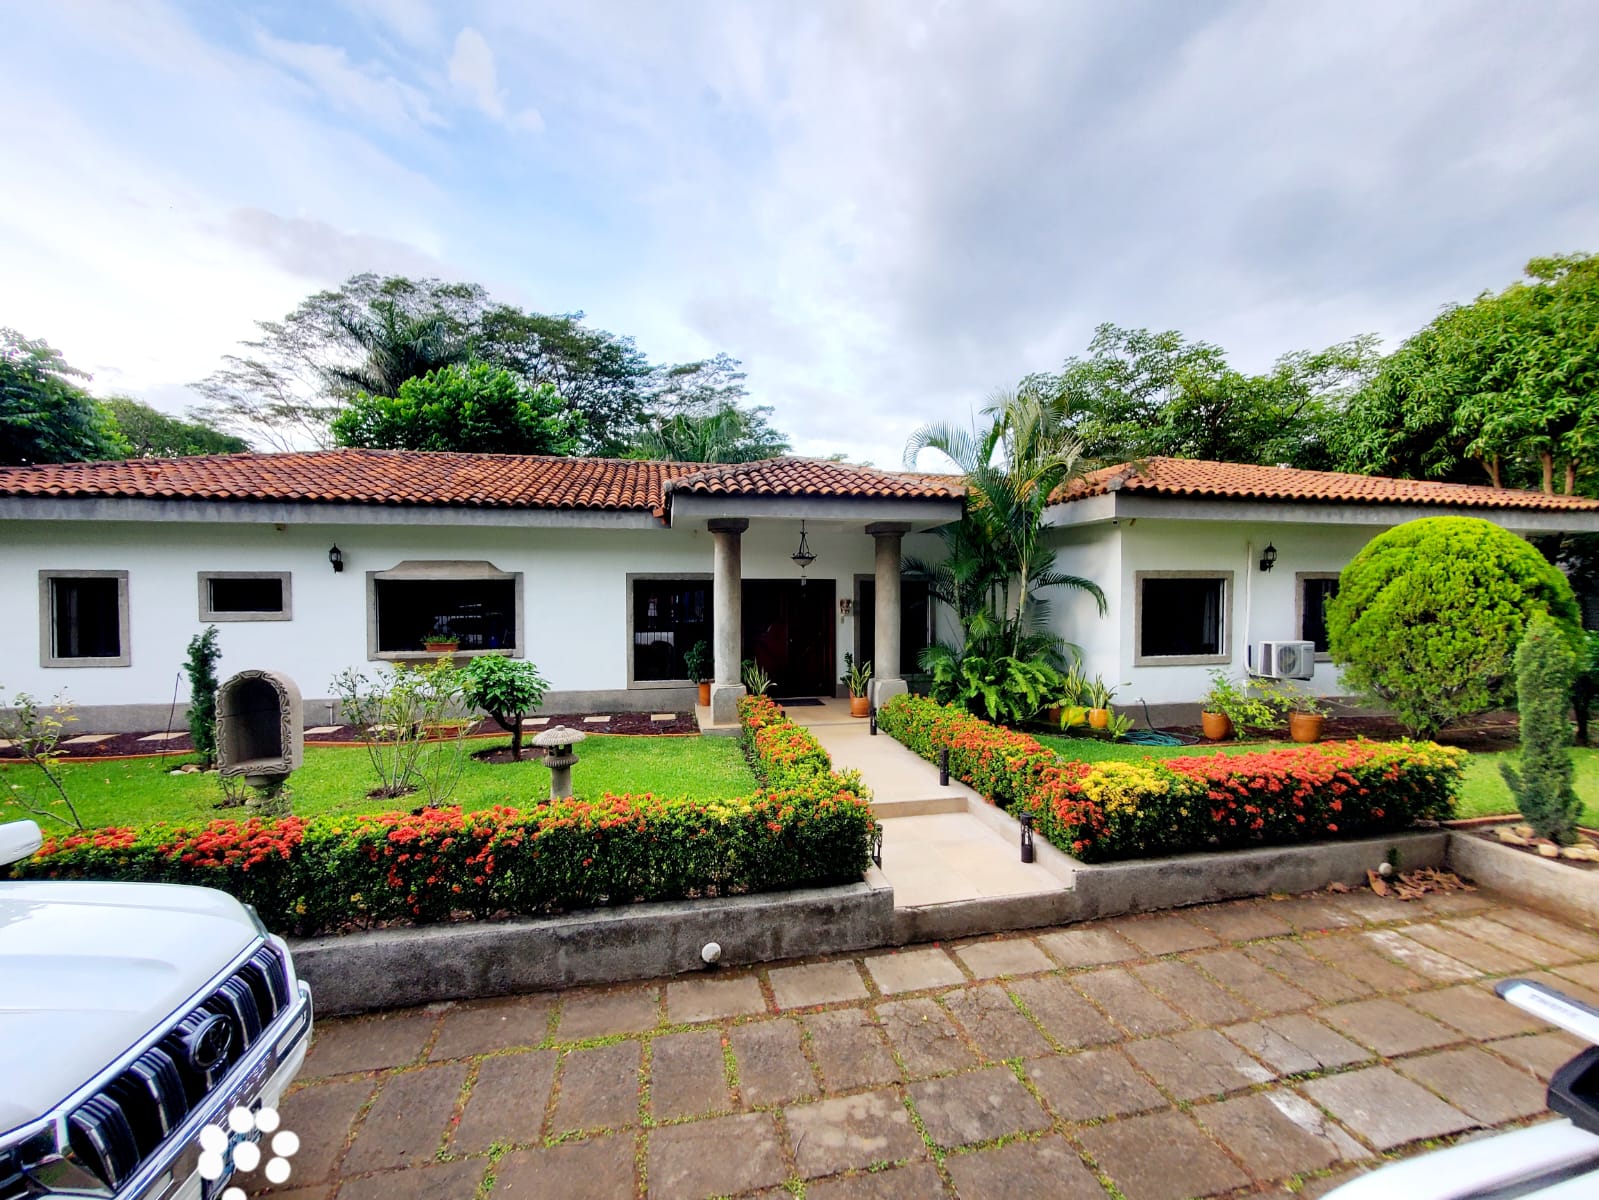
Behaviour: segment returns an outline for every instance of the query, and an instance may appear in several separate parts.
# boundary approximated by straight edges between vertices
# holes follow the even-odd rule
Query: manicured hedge
[[[396,921],[431,922],[466,916],[532,915],[590,906],[746,893],[856,881],[865,871],[874,821],[855,781],[832,774],[825,754],[793,753],[799,742],[781,719],[746,728],[768,784],[751,796],[728,800],[610,795],[545,803],[524,811],[501,807],[468,814],[454,808],[354,817],[218,820],[198,829],[157,825],[140,830],[116,828],[48,840],[34,857],[16,866],[14,877],[169,882],[219,887],[253,906],[274,931],[312,934]]]
[[[1032,737],[994,726],[961,710],[923,698],[902,695],[878,711],[879,727],[922,756],[936,762],[941,749],[949,748],[951,773],[1005,809],[1033,814],[1038,831],[1061,849],[1088,862],[1201,850],[1371,835],[1451,816],[1463,768],[1465,752],[1427,742],[1335,742],[1257,753],[1089,763],[1064,761]]]

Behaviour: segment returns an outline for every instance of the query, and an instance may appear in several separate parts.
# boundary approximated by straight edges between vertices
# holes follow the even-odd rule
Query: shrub
[[[1427,743],[1327,743],[1254,754],[1187,757],[1139,762],[1064,762],[1031,737],[1000,729],[951,706],[903,695],[879,710],[879,727],[928,759],[949,748],[951,773],[1006,809],[1033,814],[1038,832],[1059,848],[1088,862],[1333,837],[1362,836],[1450,816],[1463,767],[1464,752]]]
[[[468,705],[485,711],[504,730],[511,734],[512,759],[520,762],[522,754],[523,721],[543,700],[550,686],[534,664],[495,655],[483,655],[471,659],[462,671],[463,697]]]
[[[1580,662],[1565,631],[1545,613],[1534,614],[1515,656],[1521,747],[1519,769],[1506,761],[1500,768],[1521,812],[1538,836],[1568,844],[1576,840],[1576,827],[1581,805],[1574,791],[1570,725],[1568,715],[1571,690]]]
[[[221,659],[217,626],[211,625],[189,641],[185,666],[190,686],[190,700],[188,723],[192,745],[204,769],[208,770],[214,765],[216,757],[216,697],[218,688],[217,665]]]
[[[973,713],[984,713],[989,719],[1011,724],[1023,722],[1054,701],[1064,691],[1065,676],[1046,661],[1003,655],[990,658],[969,650],[958,657],[946,647],[936,647],[926,657],[932,673],[930,688],[932,696],[937,700],[956,703]]]
[[[1514,653],[1532,614],[1545,611],[1574,641],[1580,634],[1580,614],[1567,579],[1529,543],[1488,521],[1467,518],[1429,518],[1405,523],[1374,538],[1343,570],[1338,591],[1326,607],[1331,656],[1344,667],[1344,683],[1387,704],[1406,728],[1418,735],[1429,735],[1459,719],[1510,703]]]
[[[218,887],[252,905],[272,930],[310,935],[393,921],[434,922],[461,916],[537,915],[571,908],[747,893],[852,882],[864,873],[875,823],[855,780],[832,774],[824,752],[820,763],[772,702],[750,698],[746,728],[762,759],[764,777],[792,781],[732,800],[611,795],[554,801],[524,812],[505,807],[465,814],[458,808],[429,808],[403,814],[211,822],[203,827],[114,828],[50,839],[34,857],[13,868],[14,877],[166,882]]]
[[[0,706],[0,736],[10,742],[20,758],[36,768],[51,789],[41,797],[15,784],[9,798],[33,816],[82,831],[85,826],[65,786],[65,775],[57,768],[61,754],[59,747],[69,725],[77,721],[72,703],[64,693],[58,693],[46,708],[28,692],[18,692],[8,705]],[[57,809],[64,809],[67,815],[63,817]]]
[[[334,678],[332,686],[345,720],[356,726],[381,785],[373,794],[391,798],[421,790],[428,804],[436,806],[450,795],[465,765],[464,727],[458,719],[458,702],[462,694],[462,673],[443,657],[422,666],[380,669],[372,679],[352,667]],[[442,731],[452,732],[454,736],[432,741]]]

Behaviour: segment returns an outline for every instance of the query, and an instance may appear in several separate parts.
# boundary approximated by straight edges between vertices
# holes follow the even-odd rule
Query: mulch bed
[[[1467,725],[1443,731],[1434,739],[1442,744],[1460,747],[1475,752],[1513,750],[1519,747],[1519,728],[1515,714],[1488,714]],[[1329,715],[1323,725],[1321,741],[1348,740],[1363,737],[1378,740],[1392,740],[1408,736],[1407,732],[1392,718],[1363,714]],[[1198,725],[1170,727],[1165,731],[1199,737],[1201,745],[1245,745],[1281,741],[1284,736],[1232,738],[1219,742],[1209,742],[1202,738],[1202,730]],[[1143,728],[1141,720],[1136,727]]]
[[[644,735],[680,735],[697,734],[699,729],[694,711],[674,712],[672,721],[653,721],[649,712],[613,712],[608,722],[587,723],[584,718],[595,714],[553,713],[546,725],[524,729],[524,745],[531,751],[531,740],[545,729],[563,725],[589,734]],[[171,739],[153,742],[142,740],[150,734],[146,732],[112,734],[90,743],[60,746],[61,757],[68,759],[86,760],[137,757],[166,757],[179,760],[193,753],[193,745],[186,731]],[[360,743],[359,731],[352,725],[338,725],[317,733],[306,732],[306,744],[335,746]],[[482,720],[467,730],[470,737],[509,737],[493,720]],[[20,757],[14,747],[2,747],[0,759],[16,759]],[[74,731],[67,740],[93,734],[92,730]],[[490,762],[511,761],[508,750],[503,758],[489,757]]]

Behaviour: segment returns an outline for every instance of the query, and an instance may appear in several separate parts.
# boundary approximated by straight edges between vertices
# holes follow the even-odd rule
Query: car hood
[[[27,881],[0,883],[0,1081],[0,1134],[39,1118],[170,1018],[190,998],[261,936],[252,915],[232,897],[211,889],[154,884]]]

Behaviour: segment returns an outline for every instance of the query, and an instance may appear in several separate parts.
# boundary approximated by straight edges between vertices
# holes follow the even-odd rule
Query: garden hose
[[[1155,747],[1177,747],[1197,744],[1199,739],[1191,735],[1180,734],[1156,729],[1151,719],[1147,701],[1141,698],[1147,729],[1143,730],[1130,730],[1122,739],[1130,744]]]

